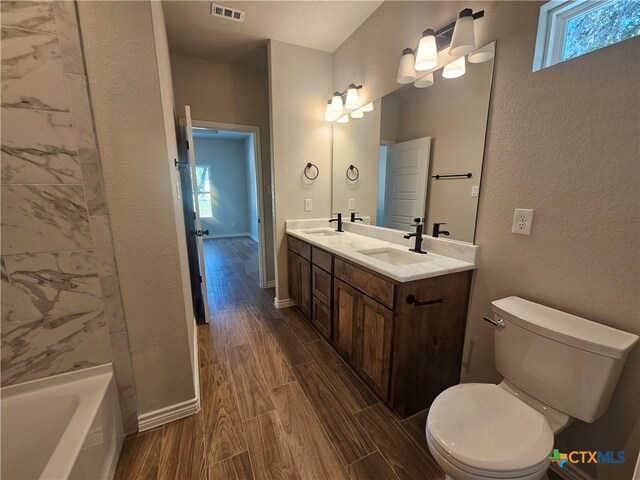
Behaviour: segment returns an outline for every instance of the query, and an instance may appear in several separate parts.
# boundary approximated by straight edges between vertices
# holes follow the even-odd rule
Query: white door
[[[194,145],[190,107],[185,105],[186,123],[186,136],[188,143],[187,149],[189,166],[191,174],[192,183],[194,198],[194,207],[196,215],[194,221],[194,233],[196,236],[198,259],[200,273],[205,322],[209,324],[209,310],[208,301],[204,252],[203,243],[203,233],[200,215],[200,211],[198,199],[198,193]]]
[[[388,149],[384,215],[384,227],[403,230],[407,231],[411,229],[410,225],[414,223],[414,218],[424,218],[425,212],[431,136],[391,145]]]

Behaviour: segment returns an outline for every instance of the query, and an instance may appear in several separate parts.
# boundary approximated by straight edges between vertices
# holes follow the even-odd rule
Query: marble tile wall
[[[136,392],[125,319],[117,274],[98,145],[96,141],[75,5],[74,1],[1,1],[1,17],[1,153],[0,168],[1,222],[1,363],[2,385],[10,385],[113,361],[122,412],[126,432],[137,431]]]

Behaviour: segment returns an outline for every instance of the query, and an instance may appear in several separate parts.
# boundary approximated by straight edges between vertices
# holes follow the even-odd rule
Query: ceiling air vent
[[[244,22],[245,12],[241,10],[224,6],[216,3],[212,2],[211,7],[211,13],[212,15],[239,22]]]

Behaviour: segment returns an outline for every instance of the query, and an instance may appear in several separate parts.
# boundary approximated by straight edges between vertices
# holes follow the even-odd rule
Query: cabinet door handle
[[[430,305],[435,304],[439,304],[443,303],[443,299],[441,298],[436,299],[427,301],[420,301],[412,294],[411,294],[407,296],[406,300],[407,304],[412,304],[417,307],[420,306]]]

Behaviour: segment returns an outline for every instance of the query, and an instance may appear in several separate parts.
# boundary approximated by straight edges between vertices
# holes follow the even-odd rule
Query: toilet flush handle
[[[497,327],[504,328],[506,327],[506,323],[503,319],[499,318],[497,320],[493,320],[495,319],[484,316],[483,315],[483,319],[488,322]]]

